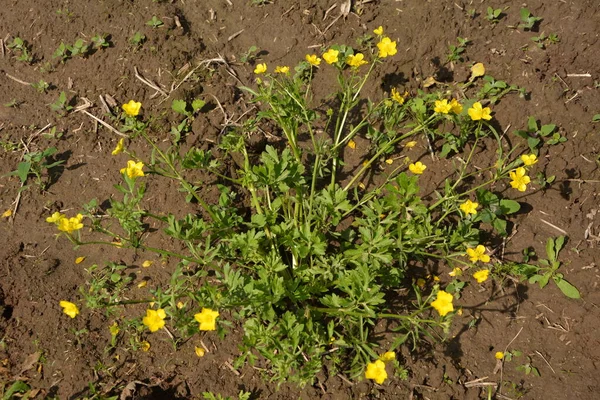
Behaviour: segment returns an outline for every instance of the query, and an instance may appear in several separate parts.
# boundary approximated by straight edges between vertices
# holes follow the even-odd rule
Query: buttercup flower
[[[521,192],[523,192],[527,189],[526,185],[530,183],[530,176],[526,175],[526,171],[524,167],[520,167],[515,170],[509,172],[509,175],[512,180],[510,183],[511,186]]]
[[[471,77],[470,79],[472,80],[478,77],[485,75],[485,68],[483,63],[475,63],[471,68]]]
[[[164,327],[165,323],[164,319],[166,318],[166,314],[164,309],[153,310],[151,309],[147,309],[146,315],[143,319],[143,324],[149,328],[150,332],[155,332]]]
[[[381,354],[379,359],[385,362],[392,361],[396,359],[396,355],[395,352],[386,352],[382,354]]]
[[[451,108],[451,111],[456,114],[461,114],[463,110],[463,106],[455,99],[452,99],[449,104]]]
[[[109,330],[112,337],[117,336],[120,331],[120,330],[116,321],[110,326],[109,325]]]
[[[199,357],[203,357],[205,355],[205,351],[202,347],[196,346],[195,347],[195,354]]]
[[[421,162],[419,161],[415,163],[411,163],[408,168],[409,168],[410,172],[419,175],[423,173],[427,167]]]
[[[502,352],[496,352],[495,354],[495,358],[499,360],[502,360],[504,357],[504,353]]]
[[[365,373],[365,378],[374,380],[377,384],[382,384],[388,376],[386,371],[384,362],[380,360],[377,360],[373,363],[368,363]]]
[[[267,70],[267,68],[266,63],[259,63],[261,64],[257,64],[254,70],[254,73],[257,74],[262,74],[266,72]]]
[[[537,163],[538,161],[537,156],[534,154],[531,154],[527,155],[523,155],[520,157],[523,162],[525,166],[531,166]]]
[[[381,39],[381,40],[377,45],[377,46],[379,50],[379,57],[384,58],[386,57],[395,55],[397,52],[396,46],[396,42],[391,40],[389,37],[385,37]]]
[[[484,269],[479,271],[478,271],[473,274],[473,278],[479,283],[482,283],[488,279],[490,271],[488,269]]]
[[[274,71],[275,73],[288,74],[290,69],[289,68],[288,66],[277,66]]]
[[[329,64],[332,64],[338,62],[338,58],[339,52],[338,50],[330,49],[322,55],[323,59]]]
[[[347,144],[347,147],[351,148],[349,149],[354,149],[356,148],[356,144],[355,141],[351,140],[349,140]]]
[[[70,233],[79,229],[83,228],[82,219],[83,221],[83,214],[77,214],[78,216],[70,218],[64,217],[59,220],[57,224],[58,229],[65,232]]]
[[[111,154],[113,155],[117,155],[121,153],[124,149],[124,138],[121,138],[118,142],[115,148],[112,152]]]
[[[470,257],[470,261],[474,263],[478,261],[482,261],[482,262],[486,263],[490,261],[490,256],[485,254],[486,248],[482,245],[477,245],[476,248],[467,248],[466,252],[469,257]]]
[[[431,303],[431,305],[442,317],[446,315],[450,312],[454,311],[454,308],[452,302],[454,298],[453,295],[442,290],[440,290],[437,294],[436,300]]]
[[[149,342],[147,341],[143,341],[139,344],[141,345],[141,350],[145,352],[149,351],[151,346]]]
[[[382,26],[380,26],[374,30],[373,33],[376,33],[374,34],[381,36],[379,35],[383,35],[384,30]]]
[[[219,312],[208,308],[202,308],[201,312],[194,315],[195,320],[200,323],[199,329],[202,331],[211,331],[216,329],[216,319],[219,315]]]
[[[133,179],[139,177],[143,177],[144,175],[143,169],[144,165],[142,162],[136,162],[132,160],[128,160],[127,167],[121,169],[119,173],[126,173],[129,178]]]
[[[52,214],[52,216],[46,218],[46,221],[49,223],[53,223],[58,225],[59,221],[64,218],[66,218],[67,217],[63,214],[59,212],[56,212]]]
[[[321,62],[321,58],[317,57],[317,55],[308,55],[308,53],[305,57],[306,61],[310,64],[314,66],[319,66]]]
[[[475,102],[472,107],[468,109],[468,113],[471,118],[471,119],[475,121],[484,119],[485,120],[491,120],[491,109],[488,107],[482,108],[482,106],[480,102]]]
[[[450,272],[448,274],[453,277],[462,275],[463,270],[459,267],[456,267]]]
[[[368,63],[365,59],[364,61],[364,56],[361,52],[356,54],[347,56],[346,61],[346,63],[352,67],[357,68]]]
[[[448,103],[448,100],[444,99],[442,100],[436,100],[434,106],[434,112],[443,114],[447,114],[452,110],[452,106]]]
[[[404,97],[400,95],[396,88],[392,88],[391,93],[391,98],[395,101],[401,105],[405,102],[405,101]],[[407,92],[406,92],[404,96],[408,95],[407,94]]]
[[[74,318],[79,314],[79,310],[77,306],[73,303],[68,301],[60,301],[59,305],[63,308],[63,312],[67,315],[72,318]]]
[[[122,108],[127,115],[133,117],[139,115],[142,104],[141,102],[136,102],[133,100],[131,100],[127,103],[122,105]]]
[[[460,209],[466,214],[473,214],[473,215],[477,214],[477,207],[480,205],[476,202],[473,202],[469,199],[460,205]]]

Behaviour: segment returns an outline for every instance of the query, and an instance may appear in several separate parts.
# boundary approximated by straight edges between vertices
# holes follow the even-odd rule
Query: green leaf
[[[550,261],[555,261],[556,259],[555,249],[554,244],[554,239],[550,238],[547,240],[546,247],[546,252],[548,257]]]
[[[556,128],[556,125],[554,124],[546,124],[548,125],[543,125],[540,130],[540,134],[545,137],[546,136],[550,135]]]
[[[566,296],[573,299],[577,299],[581,298],[580,293],[577,288],[566,280],[562,278],[560,278],[554,277],[554,281],[558,287],[563,293]]]
[[[532,132],[537,132],[538,128],[537,123],[535,117],[531,116],[530,116],[528,120],[528,131],[534,133]]]
[[[600,120],[600,114],[595,114],[592,119],[592,122],[599,122]]]
[[[185,116],[189,115],[186,109],[187,107],[187,103],[183,100],[173,100],[172,104],[171,108],[175,111]]]
[[[24,382],[22,381],[15,381],[10,387],[4,394],[2,399],[5,400],[10,400],[14,398],[13,395],[17,393],[29,391],[31,387]]]
[[[194,99],[192,103],[192,107],[194,111],[195,112],[196,112],[202,109],[206,104],[206,103],[204,100],[200,99]]]
[[[20,179],[23,183],[27,181],[27,177],[28,177],[31,166],[31,162],[20,162],[18,165],[17,170],[17,174]]]
[[[520,15],[522,20],[526,20],[531,14],[529,10],[526,8],[521,8],[520,11]]]
[[[500,206],[502,213],[502,214],[506,215],[513,214],[519,211],[520,209],[520,204],[516,201],[507,199],[504,199],[500,200]]]

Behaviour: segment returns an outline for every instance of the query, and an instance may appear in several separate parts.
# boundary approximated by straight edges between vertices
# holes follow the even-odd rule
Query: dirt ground
[[[21,193],[15,218],[0,219],[0,383],[20,378],[39,391],[37,398],[73,399],[91,397],[90,382],[102,393],[119,394],[129,382],[139,381],[136,399],[199,398],[204,390],[235,397],[240,390],[252,391],[254,399],[487,399],[487,383],[501,383],[501,399],[598,399],[600,355],[599,313],[600,209],[600,124],[591,121],[600,111],[600,5],[596,0],[528,1],[526,5],[533,15],[543,18],[533,32],[519,28],[521,0],[478,1],[353,1],[353,12],[339,19],[341,1],[279,1],[257,6],[249,0],[104,0],[83,2],[59,0],[4,0],[0,14],[0,89],[0,175],[14,170],[24,152],[55,146],[64,165],[56,169],[44,194],[33,187]],[[553,284],[545,288],[510,281],[468,285],[459,301],[464,313],[454,318],[450,340],[421,347],[417,354],[403,349],[402,360],[409,372],[407,380],[391,379],[382,385],[323,375],[312,388],[264,383],[259,371],[247,366],[238,372],[229,367],[236,357],[241,331],[235,328],[225,339],[203,336],[210,352],[200,359],[193,352],[200,338],[193,338],[174,351],[166,336],[151,336],[149,352],[129,351],[125,345],[106,353],[111,318],[84,309],[74,321],[63,316],[58,301],[75,298],[87,275],[84,268],[109,261],[125,263],[137,271],[145,255],[112,248],[87,247],[76,250],[65,240],[55,240],[53,227],[44,221],[54,210],[77,210],[94,197],[104,202],[114,194],[122,159],[109,156],[119,137],[79,111],[61,117],[49,107],[63,90],[75,106],[87,99],[95,105],[86,110],[100,118],[103,114],[99,96],[111,95],[119,104],[135,99],[142,102],[145,114],[159,117],[153,124],[152,136],[167,139],[170,124],[178,118],[170,110],[171,99],[198,96],[213,102],[217,98],[233,121],[250,108],[239,86],[254,84],[253,65],[240,60],[252,45],[260,49],[260,61],[273,65],[295,65],[306,54],[332,44],[351,44],[380,25],[398,45],[398,54],[371,78],[367,95],[380,96],[397,86],[414,94],[431,75],[442,84],[466,81],[471,63],[483,62],[489,75],[527,89],[526,99],[511,93],[494,106],[495,123],[507,135],[524,128],[530,115],[545,124],[556,123],[567,142],[543,148],[537,169],[557,178],[546,190],[535,184],[516,200],[529,207],[514,218],[510,239],[495,254],[507,260],[521,260],[521,250],[531,245],[541,255],[547,238],[565,234],[570,238],[561,256],[563,274],[582,293],[582,300],[568,300]],[[62,41],[72,44],[78,37],[88,40],[96,34],[108,34],[111,46],[84,57],[74,57],[62,63],[52,55]],[[216,108],[195,120],[192,133],[186,139],[186,145],[217,139],[225,119]],[[165,210],[180,210],[186,207],[174,188],[151,178],[149,206]],[[1,177],[0,182],[0,211],[14,208],[21,182],[15,177]],[[448,46],[456,44],[457,36],[471,40],[461,62],[447,63]],[[7,47],[18,36],[31,45],[32,64],[17,60],[18,51]],[[524,353],[496,371],[495,352],[507,349]],[[179,85],[190,71],[204,60],[225,57],[230,68],[213,62]],[[170,275],[169,263],[145,272],[154,283]],[[486,20],[486,6],[506,8],[497,25]],[[541,35],[558,34],[559,41],[540,48],[530,38]],[[52,85],[44,94],[27,84],[43,79]],[[130,38],[138,31],[147,38],[138,49],[130,44]],[[165,96],[137,79],[135,71],[158,85]],[[538,369],[540,376],[516,368],[527,364]],[[154,28],[146,23],[155,15],[164,25]],[[327,94],[327,79],[318,77],[320,90]],[[422,143],[414,150],[428,157],[426,145]],[[139,154],[150,154],[140,142],[135,149]],[[48,138],[51,126],[64,135]],[[87,257],[82,264],[73,263],[78,256]]]

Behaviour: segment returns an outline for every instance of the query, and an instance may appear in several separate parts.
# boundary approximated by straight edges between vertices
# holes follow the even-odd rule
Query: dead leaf
[[[430,87],[438,83],[435,79],[435,78],[431,76],[427,78],[423,81],[423,87],[426,88]]]
[[[347,0],[341,4],[340,8],[340,12],[343,17],[346,18],[349,14],[351,10],[352,5],[351,0]]]
[[[26,357],[21,367],[20,374],[22,374],[27,371],[33,368],[39,360],[41,356],[41,352],[38,351]]]

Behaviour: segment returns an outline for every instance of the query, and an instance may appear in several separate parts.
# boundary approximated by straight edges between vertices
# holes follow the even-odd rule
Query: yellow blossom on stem
[[[396,355],[395,352],[388,351],[390,352],[386,352],[380,355],[379,359],[382,361],[387,362],[392,361],[396,359]]]
[[[521,192],[523,192],[527,189],[526,185],[530,183],[530,176],[526,175],[526,171],[524,167],[520,167],[515,170],[509,172],[509,175],[512,180],[510,183],[511,187]]]
[[[346,61],[347,64],[354,68],[357,68],[368,63],[364,58],[364,54],[360,53],[356,53],[358,54],[347,56]]]
[[[504,353],[502,352],[496,352],[495,354],[495,358],[499,360],[502,360],[504,357]]]
[[[138,177],[142,177],[145,175],[143,171],[144,164],[141,161],[136,163],[135,161],[131,160],[130,159],[127,163],[127,167],[121,169],[119,173],[126,173],[129,178],[134,179]]]
[[[427,167],[421,162],[419,161],[415,163],[411,163],[408,168],[409,168],[410,172],[419,175],[423,173]]]
[[[380,36],[383,35],[384,31],[383,27],[381,26],[380,26],[374,30],[373,33],[375,33],[375,34]]]
[[[290,70],[291,69],[287,66],[277,66],[274,71],[275,73],[288,74]]]
[[[449,104],[451,108],[451,111],[456,114],[461,114],[463,110],[463,106],[455,99],[452,99]]]
[[[383,37],[379,43],[377,43],[377,46],[379,50],[379,57],[384,58],[395,55],[397,52],[396,46],[396,42],[391,40],[389,37]]]
[[[338,62],[338,59],[339,51],[334,49],[330,49],[322,55],[323,59],[329,64],[332,64]]]
[[[257,64],[254,70],[254,73],[257,74],[262,74],[266,72],[267,70],[267,68],[266,63],[259,63],[261,64]]]
[[[478,77],[485,75],[485,68],[483,63],[475,63],[471,68],[471,77],[470,79],[472,80]]]
[[[459,267],[457,267],[452,270],[452,271],[448,273],[450,276],[454,277],[462,275],[463,270]]]
[[[365,373],[365,378],[374,380],[377,384],[382,384],[388,376],[386,371],[384,362],[380,360],[377,360],[373,363],[368,363]]]
[[[139,115],[141,108],[142,104],[141,102],[137,102],[133,100],[131,100],[127,103],[122,105],[122,108],[127,115],[131,117],[134,117]]]
[[[305,57],[306,61],[313,66],[319,66],[321,62],[321,58],[320,58],[316,55],[311,55],[307,54]]]
[[[75,318],[79,313],[79,309],[78,308],[74,303],[68,301],[62,300],[64,301],[60,301],[59,305],[63,308],[63,312],[71,318]]]
[[[49,223],[53,223],[58,225],[59,221],[64,218],[66,218],[67,217],[63,214],[59,212],[54,212],[51,216],[46,218],[46,221]]]
[[[82,219],[83,221],[83,215],[78,213],[76,217],[68,218],[63,216],[58,222],[57,225],[58,229],[65,232],[70,233],[79,229],[83,228]]]
[[[392,88],[391,93],[391,98],[395,101],[401,105],[405,102],[405,101],[404,97],[400,95],[396,88]],[[408,93],[405,93],[405,97],[407,94]]]
[[[473,278],[479,283],[482,283],[488,279],[490,271],[488,269],[484,269],[478,271],[473,274]]]
[[[454,298],[453,295],[442,290],[440,290],[437,294],[436,300],[431,303],[431,305],[442,317],[446,315],[450,312],[454,311],[454,308],[452,302]]]
[[[469,257],[470,257],[470,261],[474,263],[478,261],[482,261],[482,262],[486,263],[490,261],[490,256],[485,254],[486,248],[482,245],[477,245],[476,248],[467,248],[466,252]]]
[[[216,319],[219,315],[219,312],[208,308],[202,308],[201,312],[194,315],[195,320],[200,323],[199,329],[202,331],[212,331],[216,329]]]
[[[523,155],[520,157],[523,162],[525,166],[531,166],[537,163],[538,161],[537,156],[534,154],[531,154],[527,155]]]
[[[434,112],[444,114],[448,114],[452,109],[452,107],[446,98],[442,100],[436,100],[434,106]]]
[[[166,314],[164,309],[153,310],[151,309],[147,309],[146,314],[142,321],[144,325],[148,327],[151,332],[155,332],[164,327],[165,323],[164,319],[166,318]]]
[[[115,148],[111,153],[113,156],[116,155],[120,154],[124,149],[124,138],[121,138],[118,142]]]
[[[480,102],[475,102],[472,106],[472,107],[468,109],[468,113],[472,120],[476,121],[479,120],[490,120],[492,119],[491,114],[491,109],[488,107],[483,108]]]
[[[116,336],[117,336],[120,331],[120,330],[116,321],[110,326],[109,325],[109,329],[111,336],[115,337]]]
[[[477,214],[477,207],[480,205],[476,202],[473,202],[469,199],[460,205],[460,209],[467,215],[472,214],[474,215]]]

